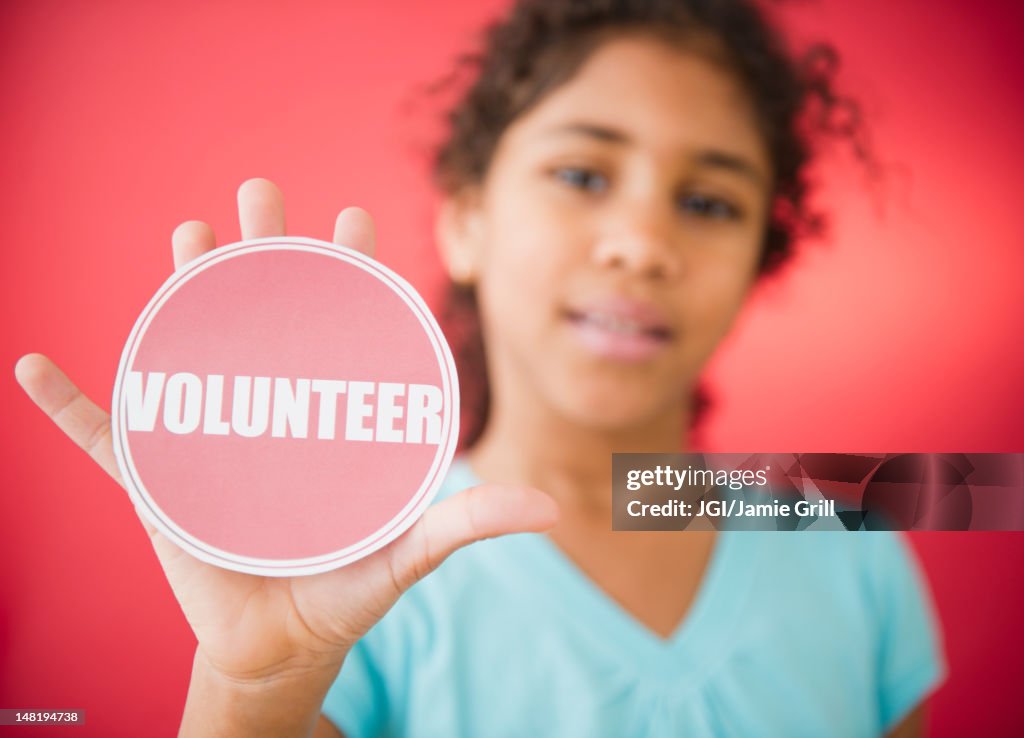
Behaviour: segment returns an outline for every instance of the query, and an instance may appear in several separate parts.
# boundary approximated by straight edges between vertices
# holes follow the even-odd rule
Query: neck
[[[467,454],[467,459],[477,476],[485,481],[524,484],[546,491],[563,507],[588,516],[606,517],[611,507],[612,453],[670,452],[687,452],[688,415],[682,407],[630,425],[604,428],[589,427],[558,414],[551,408],[529,403],[506,403],[494,402],[488,423],[480,439]]]

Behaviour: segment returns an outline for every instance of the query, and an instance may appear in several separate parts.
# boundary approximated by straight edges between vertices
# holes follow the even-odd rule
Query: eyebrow
[[[698,150],[692,158],[698,166],[725,170],[744,177],[759,185],[767,184],[765,174],[752,162],[744,156],[719,149],[710,148]],[[581,122],[577,122],[549,129],[546,133],[554,135],[563,135],[568,134],[581,135],[604,142],[616,144],[628,144],[633,140],[623,131],[601,125]]]

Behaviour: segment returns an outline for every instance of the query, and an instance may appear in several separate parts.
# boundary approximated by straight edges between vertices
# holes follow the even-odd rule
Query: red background
[[[291,233],[328,238],[337,210],[352,203],[368,208],[378,221],[379,256],[432,298],[440,275],[431,239],[433,197],[426,174],[426,148],[437,132],[432,105],[423,105],[417,86],[440,78],[477,29],[504,1],[304,3],[285,11],[268,3],[175,4],[48,1],[4,3],[0,9],[0,189],[4,234],[0,297],[4,319],[0,490],[0,707],[85,708],[91,735],[155,735],[174,735],[184,701],[194,642],[125,496],[22,395],[10,370],[21,353],[40,350],[54,357],[90,396],[107,406],[120,351],[137,314],[171,269],[168,235],[176,224],[191,217],[210,221],[222,243],[238,239],[234,191],[246,177],[267,176],[283,187]],[[1024,451],[1024,349],[1021,342],[1024,229],[1017,200],[1024,157],[1017,139],[1024,127],[1024,59],[1014,48],[1024,18],[1017,2],[798,2],[786,15],[795,38],[829,37],[844,54],[843,81],[863,102],[889,175],[871,186],[845,153],[834,153],[820,170],[822,204],[833,212],[833,237],[808,249],[791,274],[762,291],[716,359],[711,374],[718,400],[705,440],[709,450],[832,451]],[[912,539],[928,572],[945,631],[952,676],[934,697],[931,736],[1010,735],[1024,723],[1023,589],[1024,534],[913,534]]]

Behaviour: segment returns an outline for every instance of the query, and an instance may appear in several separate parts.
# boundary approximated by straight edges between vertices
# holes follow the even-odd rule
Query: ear
[[[446,196],[442,202],[435,225],[435,235],[442,260],[451,279],[455,283],[468,286],[474,283],[478,273],[483,247],[483,218],[480,191],[475,187],[465,189],[458,194]]]

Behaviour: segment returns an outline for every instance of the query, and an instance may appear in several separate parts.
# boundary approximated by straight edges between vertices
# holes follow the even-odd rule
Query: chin
[[[559,393],[555,404],[566,418],[581,426],[602,432],[628,432],[661,420],[668,414],[680,414],[688,400],[686,394],[681,391],[672,392],[658,391],[650,386],[631,386],[621,383],[603,387],[596,383],[588,385],[576,380]]]

